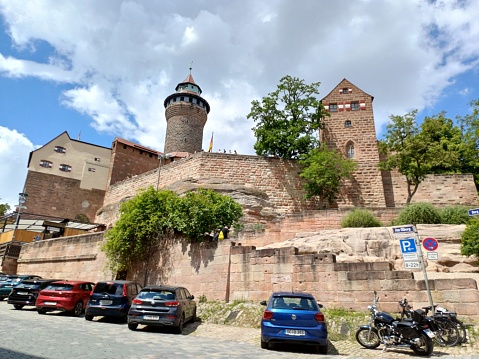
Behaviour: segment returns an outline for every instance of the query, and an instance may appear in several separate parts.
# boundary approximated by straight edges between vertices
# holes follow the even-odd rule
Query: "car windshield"
[[[59,283],[52,283],[45,288],[45,290],[64,291],[68,291],[73,289],[73,285],[69,284]]]
[[[310,298],[305,297],[291,296],[280,296],[275,298],[274,296],[272,306],[273,308],[282,309],[308,310],[313,310],[318,311],[318,307],[315,300]]]
[[[0,275],[0,281],[6,281],[9,277],[6,275]]]
[[[41,284],[42,283],[26,282],[25,281],[23,282],[17,286],[15,287],[17,288],[22,289],[36,289],[40,288]]]
[[[123,284],[121,283],[113,283],[105,282],[103,283],[99,283],[95,286],[94,293],[105,293],[113,295],[122,295],[123,291]]]
[[[175,296],[173,292],[169,291],[161,290],[163,291],[155,291],[145,290],[147,291],[142,291],[138,294],[137,298],[145,300],[147,299],[154,300],[174,300]]]
[[[16,278],[8,278],[6,282],[18,283],[22,281],[22,278],[18,278],[18,277]]]

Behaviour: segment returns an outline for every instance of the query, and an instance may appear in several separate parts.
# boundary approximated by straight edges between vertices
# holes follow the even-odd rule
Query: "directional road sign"
[[[475,208],[477,209],[472,209],[468,210],[469,217],[470,216],[472,216],[479,215],[479,208]]]
[[[402,253],[413,253],[417,252],[417,250],[414,238],[407,238],[405,239],[401,239],[400,242],[401,249]]]
[[[438,242],[436,239],[429,237],[430,238],[425,238],[423,241],[423,246],[426,250],[431,251],[435,251],[438,247]]]

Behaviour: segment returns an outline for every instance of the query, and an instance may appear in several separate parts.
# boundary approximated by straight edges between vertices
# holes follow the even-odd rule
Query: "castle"
[[[314,200],[305,200],[296,162],[256,156],[202,152],[203,131],[210,108],[209,104],[201,95],[201,90],[190,73],[164,101],[165,113],[167,124],[164,153],[118,138],[113,141],[111,149],[71,139],[66,132],[30,154],[25,190],[28,195],[28,212],[68,218],[87,218],[91,222],[110,224],[115,221],[108,208],[136,194],[137,190],[150,186],[173,189],[180,192],[200,187],[206,187],[234,195],[245,208],[245,222],[251,222],[277,215],[283,216],[318,209]],[[320,138],[331,148],[339,149],[345,156],[356,161],[357,167],[353,179],[344,183],[334,206],[338,208],[362,207],[375,208],[398,208],[406,203],[405,180],[398,172],[378,171],[379,156],[373,110],[373,97],[344,78],[332,91],[321,100],[330,116],[324,118],[325,127]],[[478,200],[476,189],[471,174],[455,175],[431,175],[421,184],[413,201],[427,201],[440,206],[451,204],[476,205]]]
[[[78,146],[95,146],[70,139],[67,134],[63,134],[32,154],[30,164],[41,161],[52,163],[35,171],[29,169],[26,185],[29,209],[35,207],[50,214],[73,218],[81,213],[96,222],[111,226],[116,221],[120,204],[148,186],[171,189],[180,194],[201,187],[228,194],[243,206],[243,220],[250,230],[239,233],[232,241],[193,243],[176,239],[165,240],[152,247],[149,260],[132,267],[124,276],[145,283],[165,283],[186,285],[195,296],[203,295],[209,299],[238,299],[263,300],[276,290],[299,290],[311,292],[319,300],[331,306],[362,310],[369,304],[372,290],[380,290],[385,299],[383,309],[393,311],[398,300],[407,296],[416,306],[427,305],[424,280],[415,278],[413,271],[394,268],[391,261],[398,242],[387,228],[378,228],[380,236],[365,229],[358,229],[351,248],[354,253],[379,253],[387,259],[370,262],[355,260],[338,262],[335,253],[326,253],[328,246],[322,242],[316,251],[295,246],[276,248],[266,246],[295,238],[297,233],[318,232],[327,229],[339,228],[341,219],[352,206],[368,207],[383,223],[388,223],[406,202],[405,180],[396,172],[379,171],[376,166],[379,161],[371,97],[344,78],[322,101],[332,116],[326,118],[322,138],[330,148],[336,148],[358,163],[354,178],[343,185],[335,208],[318,210],[315,200],[305,200],[297,161],[258,156],[202,152],[201,141],[210,106],[201,96],[201,91],[190,75],[176,87],[176,92],[165,99],[167,129],[164,154],[119,138],[115,139],[111,149],[98,148],[96,155]],[[105,272],[106,257],[100,246],[104,243],[103,233],[96,233],[38,241],[23,246],[17,264],[10,260],[12,269],[22,273],[36,273],[45,277],[73,278],[94,281],[117,277],[118,273]],[[440,206],[451,204],[477,205],[478,198],[472,175],[431,175],[421,184],[413,200],[430,202]],[[479,292],[474,278],[450,279],[442,278],[429,281],[435,301],[472,318],[479,318]],[[67,186],[64,197],[53,204],[50,187]],[[76,165],[69,162],[69,154],[75,154]]]

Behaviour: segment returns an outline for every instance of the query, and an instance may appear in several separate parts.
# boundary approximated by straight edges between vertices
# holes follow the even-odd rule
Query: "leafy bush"
[[[367,227],[381,227],[382,223],[369,211],[364,209],[356,208],[345,216],[342,220],[341,223],[342,228],[351,227],[357,228],[360,227],[366,228]]]
[[[466,228],[462,235],[461,254],[468,256],[475,255],[478,259],[479,257],[479,220],[473,218],[466,226]]]
[[[400,212],[397,219],[393,221],[393,225],[414,224],[441,224],[441,217],[439,212],[432,204],[423,202],[416,203],[410,204],[402,210]]]
[[[463,206],[449,206],[440,210],[441,222],[443,224],[467,224],[471,218],[468,214],[468,209]]]

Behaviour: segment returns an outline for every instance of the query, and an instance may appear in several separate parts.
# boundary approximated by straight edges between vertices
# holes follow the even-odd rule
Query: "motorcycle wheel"
[[[419,345],[413,345],[410,347],[417,355],[424,356],[428,356],[433,352],[434,346],[433,340],[424,333],[421,333],[421,344]]]
[[[373,349],[377,348],[380,344],[380,339],[377,332],[371,329],[371,330],[365,328],[361,328],[357,330],[356,335],[356,339],[360,345],[364,347],[369,349]]]

